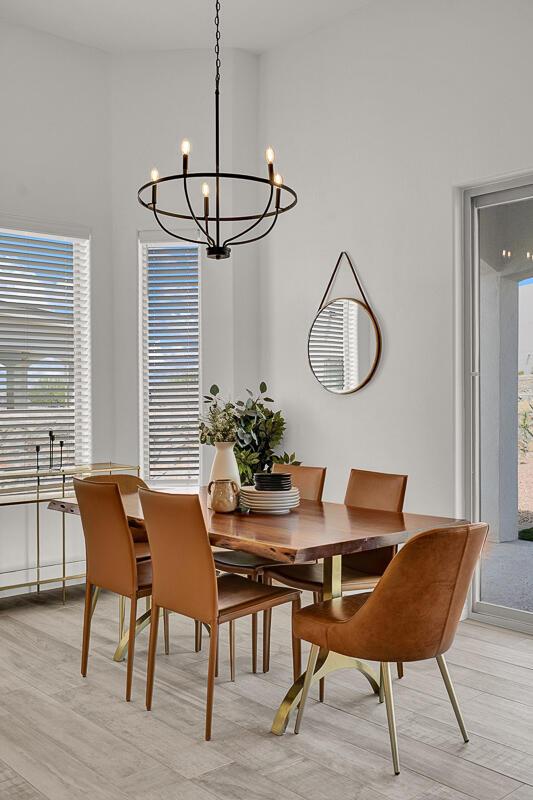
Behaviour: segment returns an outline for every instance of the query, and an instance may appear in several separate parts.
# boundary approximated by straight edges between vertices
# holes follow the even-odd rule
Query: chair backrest
[[[134,547],[119,489],[116,483],[102,483],[89,479],[81,480],[74,478],[74,487],[79,506],[86,547],[87,581],[97,586],[131,597],[137,591],[137,574]]]
[[[344,501],[345,505],[389,511],[402,512],[408,476],[352,469],[349,478]],[[344,557],[344,564],[365,574],[375,576],[381,576],[396,553],[397,547],[387,547],[371,551],[366,551]]]
[[[152,558],[152,598],[156,605],[208,623],[214,622],[218,614],[218,596],[215,566],[200,502],[198,495],[157,492],[147,489],[140,489],[140,495]]]
[[[291,474],[293,487],[294,485],[299,489],[301,498],[306,500],[321,501],[322,497],[326,472],[326,468],[297,465],[274,464],[272,468],[272,472],[279,472]]]
[[[344,502],[346,505],[364,508],[402,512],[408,476],[355,469],[351,469]]]
[[[364,605],[351,620],[333,630],[328,638],[328,647],[332,650],[365,659],[388,662],[421,660],[434,657],[447,651],[452,644],[475,568],[489,529],[485,523],[437,529],[419,534],[406,543],[389,565],[380,581]]]
[[[115,483],[119,488],[121,495],[129,495],[138,493],[139,488],[149,488],[142,478],[129,474],[116,473],[114,474],[105,474],[92,476],[88,479],[94,482],[105,483]]]

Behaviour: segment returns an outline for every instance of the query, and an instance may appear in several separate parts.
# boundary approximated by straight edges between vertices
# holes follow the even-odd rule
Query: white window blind
[[[48,431],[53,429],[56,440],[55,466],[59,466],[59,440],[64,441],[63,465],[91,461],[89,257],[89,240],[47,236],[0,229],[0,475],[3,489],[22,490],[36,483],[19,477],[10,481],[7,471],[36,468],[36,445],[41,445],[40,465],[44,470],[49,468]]]
[[[313,369],[317,377],[324,386],[332,390],[341,391],[344,387],[344,336],[345,326],[343,304],[340,300],[329,303],[321,312],[315,320],[309,338],[309,355],[313,365]]]
[[[200,399],[199,372],[199,249],[193,245],[185,246],[168,243],[141,243],[140,248],[142,291],[142,431],[143,449],[142,458],[145,477],[152,479],[169,479],[178,484],[199,484],[200,454],[198,431]]]

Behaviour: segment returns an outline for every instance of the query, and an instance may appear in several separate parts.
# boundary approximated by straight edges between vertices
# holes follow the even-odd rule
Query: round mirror
[[[381,352],[381,335],[376,319],[368,307],[360,301],[352,298],[337,298],[321,308],[314,320],[309,334],[308,347],[309,362],[314,375],[324,388],[333,393],[344,394],[355,392],[368,383],[376,371]]]

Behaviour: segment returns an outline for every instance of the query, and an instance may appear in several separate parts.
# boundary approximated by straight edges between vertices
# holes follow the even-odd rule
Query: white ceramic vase
[[[217,442],[215,445],[215,457],[212,466],[210,476],[210,481],[223,480],[230,480],[234,481],[240,490],[241,484],[238,467],[234,452],[234,442]],[[208,507],[211,508],[211,496],[208,496]]]

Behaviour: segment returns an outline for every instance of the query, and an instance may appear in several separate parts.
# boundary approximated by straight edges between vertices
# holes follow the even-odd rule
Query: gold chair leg
[[[303,684],[301,697],[298,708],[294,731],[295,735],[299,733],[305,705],[308,696],[320,649],[319,645],[312,645],[310,650],[308,662]]]
[[[151,620],[149,646],[147,671],[146,692],[146,708],[149,712],[152,707],[153,688],[155,669],[155,663],[157,643],[159,616],[159,607],[154,603],[151,610]]]
[[[211,738],[212,724],[212,716],[214,696],[214,691],[215,675],[217,667],[218,657],[218,638],[219,626],[215,620],[211,626],[211,630],[209,654],[208,679],[207,690],[206,716],[205,733],[205,738],[208,742]]]
[[[384,690],[383,673],[383,669],[381,663],[380,666],[379,687],[379,703],[383,704],[384,700]]]
[[[447,664],[443,655],[438,655],[436,659],[450,699],[459,727],[465,743],[469,742],[469,739],[453,684],[448,669]]]
[[[165,655],[169,655],[170,648],[169,639],[169,613],[168,609],[164,609],[163,613],[164,631],[164,637]]]
[[[403,662],[397,662],[397,675],[399,679],[403,679],[404,673]]]
[[[119,597],[119,642],[121,641],[124,635],[125,615],[125,602],[126,598],[121,594]]]
[[[230,679],[233,683],[235,680],[235,621],[231,620],[229,623],[229,643],[230,665]]]
[[[219,676],[219,646],[218,627],[218,623],[217,626],[216,646],[215,669],[215,677],[218,678]],[[211,626],[210,638],[210,642],[212,641],[213,631],[213,626]]]
[[[130,614],[130,622],[128,648],[127,663],[126,701],[130,701],[131,697],[133,670],[133,666],[135,646],[136,630],[137,599],[134,594],[131,599]]]
[[[202,648],[202,624],[199,620],[195,620],[195,652],[200,652]]]
[[[390,740],[393,764],[395,776],[400,773],[398,748],[396,726],[392,685],[390,666],[389,662],[382,662],[381,667],[382,671],[385,700]]]

